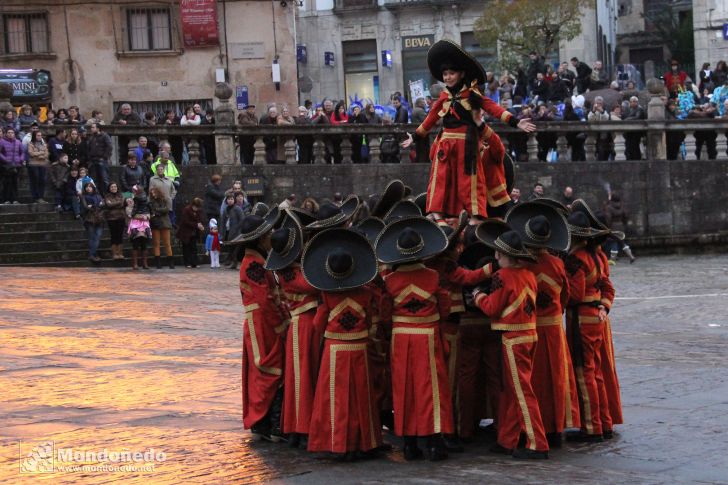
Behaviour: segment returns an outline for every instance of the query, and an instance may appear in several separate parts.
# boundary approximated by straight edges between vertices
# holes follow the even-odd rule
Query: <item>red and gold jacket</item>
[[[537,257],[537,262],[527,266],[536,278],[537,286],[536,305],[537,327],[563,324],[563,313],[568,302],[569,292],[569,285],[563,261],[559,258],[550,254],[546,249],[531,252]]]
[[[479,293],[474,302],[491,320],[491,329],[499,331],[525,331],[536,330],[536,301],[537,285],[535,275],[525,267],[516,267],[512,268],[500,268],[491,278],[491,293],[487,295]]]
[[[422,263],[401,265],[384,277],[386,293],[383,300],[382,317],[385,321],[391,319],[393,326],[410,325],[421,325],[434,326],[439,324],[441,320],[446,319],[450,312],[450,298],[448,290],[440,286],[440,278],[438,272],[428,268]]]
[[[469,87],[464,85],[456,95],[452,95],[447,89],[443,89],[438,99],[433,103],[427,117],[416,130],[416,134],[420,137],[425,137],[436,125],[438,121],[448,115],[454,116],[458,116],[455,112],[454,104],[459,103],[468,111],[472,111],[471,101],[473,89],[480,101],[480,108],[485,111],[488,115],[514,127],[519,123],[514,116],[509,112],[505,110],[497,103],[477,91],[477,85]]]
[[[321,303],[317,310],[314,322],[317,331],[324,334],[324,338],[345,341],[365,339],[369,337],[369,333],[372,298],[372,293],[365,287],[355,289],[342,292],[321,292]]]
[[[597,247],[597,252],[601,265],[602,272],[601,293],[601,303],[605,308],[608,314],[611,309],[615,296],[615,290],[610,278],[610,271],[608,257],[601,247]]]
[[[473,286],[488,279],[492,276],[492,266],[489,264],[482,268],[471,270],[459,266],[456,261],[445,255],[441,255],[428,261],[425,266],[438,272],[440,279],[440,285],[449,291],[450,299],[451,303],[450,314],[465,312],[462,291],[463,286]]]
[[[598,324],[602,323],[599,319],[599,307],[602,297],[600,289],[602,285],[602,274],[598,265],[598,256],[583,247],[578,247],[569,254],[565,261],[565,268],[568,275],[569,285],[569,298],[568,307],[578,307],[579,323],[584,324]]]
[[[278,282],[282,291],[282,295],[287,304],[290,315],[294,316],[316,308],[319,300],[319,291],[310,285],[305,279],[301,270],[300,264],[295,263],[290,266],[276,272],[278,276]]]
[[[487,204],[492,207],[498,207],[510,201],[511,199],[507,189],[504,164],[505,148],[499,136],[494,132],[490,126],[486,126],[481,137],[483,141],[483,155],[480,162],[485,164],[486,192]]]

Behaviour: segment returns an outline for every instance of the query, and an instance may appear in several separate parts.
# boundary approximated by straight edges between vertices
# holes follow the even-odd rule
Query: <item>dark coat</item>
[[[242,208],[234,204],[233,206],[226,206],[223,211],[222,215],[222,219],[219,225],[220,226],[224,241],[230,241],[239,235],[242,222],[245,216]]]
[[[188,243],[194,240],[198,237],[199,230],[197,224],[202,224],[202,211],[200,210],[195,211],[190,203],[183,209],[176,234],[176,237],[183,243]]]
[[[611,229],[615,230],[624,231],[628,222],[628,214],[622,205],[621,200],[614,200],[612,199],[606,204],[605,213],[607,224]]]
[[[151,229],[159,230],[160,229],[171,229],[172,226],[170,218],[170,214],[172,207],[172,200],[166,197],[162,199],[149,198],[150,216],[151,214],[150,223]]]
[[[112,141],[108,134],[100,131],[98,134],[89,136],[87,140],[87,155],[89,161],[102,160],[109,161],[112,153]]]
[[[225,190],[218,184],[208,183],[206,186],[203,205],[205,214],[219,214],[219,209],[225,196]]]
[[[124,166],[120,179],[122,191],[131,192],[133,186],[136,185],[142,186],[146,191],[147,180],[144,169],[143,167],[138,164],[133,169],[128,165]]]
[[[106,221],[121,220],[125,219],[124,196],[119,192],[115,193],[117,194],[107,193],[104,198],[104,211]]]
[[[63,152],[68,155],[70,164],[74,160],[78,160],[81,166],[86,166],[88,162],[87,157],[87,145],[85,141],[81,141],[81,142],[77,144],[71,143],[67,139],[63,144]]]

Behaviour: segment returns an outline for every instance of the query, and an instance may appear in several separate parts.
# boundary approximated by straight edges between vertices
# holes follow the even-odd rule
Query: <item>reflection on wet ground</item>
[[[336,463],[279,445],[256,442],[242,429],[240,380],[241,308],[235,272],[209,269],[141,272],[114,270],[0,268],[0,483],[19,483],[42,480],[54,483],[210,483],[282,480],[306,483],[444,481],[484,482],[562,481],[587,482],[598,476],[605,482],[725,481],[728,471],[725,459],[728,392],[726,346],[728,327],[723,296],[705,296],[692,299],[649,299],[653,296],[728,294],[728,256],[641,259],[635,266],[618,265],[613,274],[620,296],[629,298],[617,302],[612,314],[627,422],[616,440],[595,446],[568,447],[552,453],[551,461],[525,464],[486,454],[487,443],[481,443],[443,463],[405,463],[397,450],[372,463]],[[154,462],[154,469],[118,472],[97,471],[20,474],[20,441],[24,459],[36,444],[52,441],[57,448],[91,451],[162,450],[166,459]]]

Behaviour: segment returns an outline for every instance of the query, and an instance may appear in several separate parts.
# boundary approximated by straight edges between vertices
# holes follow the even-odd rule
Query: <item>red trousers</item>
[[[315,330],[314,323],[315,309],[292,316],[286,340],[286,364],[284,374],[284,396],[282,418],[282,428],[284,433],[297,433],[304,434],[308,433],[319,365],[321,341],[321,334]]]
[[[395,323],[392,332],[391,357],[392,393],[395,434],[401,436],[427,436],[438,433],[450,434],[454,432],[451,395],[448,383],[447,370],[438,326],[413,326]]]
[[[471,175],[465,173],[464,163],[465,153],[465,141],[466,127],[444,129],[431,147],[430,156],[432,162],[427,192],[426,211],[439,213],[451,216],[456,216],[464,209],[471,215],[477,215],[486,216],[486,185],[485,164],[476,160],[472,161],[476,168],[475,174]],[[479,153],[482,158],[485,151],[483,144],[479,141]]]
[[[550,324],[538,324],[537,329],[538,340],[534,358],[532,382],[532,386],[538,402],[544,428],[546,433],[562,432],[566,428],[580,427],[579,403],[574,372],[565,333],[562,326],[562,316],[558,315]]]
[[[601,367],[607,396],[609,412],[612,421],[612,425],[623,424],[620,387],[616,368],[610,319],[608,317],[604,324],[604,345],[602,346]]]
[[[248,305],[246,309],[246,317],[243,323],[242,383],[243,423],[245,428],[249,429],[266,415],[278,389],[282,383],[284,355],[283,341],[280,334],[285,328],[273,327],[273,323],[278,323],[277,316],[267,315],[255,305]]]
[[[374,407],[372,392],[372,384],[368,359],[368,339],[345,341],[333,339],[325,339],[309,430],[308,450],[341,453],[352,451],[368,451],[381,445],[381,427],[378,412]]]
[[[603,323],[583,323],[579,325],[580,345],[574,342],[573,322],[569,316],[567,320],[567,328],[574,364],[580,403],[581,417],[581,429],[589,434],[601,435],[605,429],[612,429],[612,421],[609,412],[607,395],[602,370],[602,349],[604,342],[604,336]],[[581,359],[577,354],[581,353]]]
[[[500,396],[498,410],[498,429],[497,442],[505,448],[516,449],[521,433],[526,433],[526,448],[532,450],[545,451],[549,449],[544,430],[536,397],[531,385],[532,369],[537,334],[535,330],[513,332],[503,332],[502,337],[503,367],[503,388]]]

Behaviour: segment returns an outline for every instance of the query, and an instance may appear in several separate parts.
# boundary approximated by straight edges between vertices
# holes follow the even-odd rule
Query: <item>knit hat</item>
[[[217,224],[218,226],[216,219],[212,218],[209,222],[209,227],[210,229],[217,228]]]

